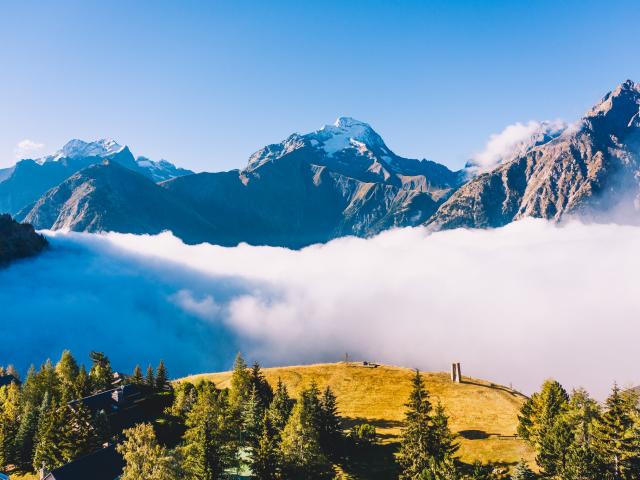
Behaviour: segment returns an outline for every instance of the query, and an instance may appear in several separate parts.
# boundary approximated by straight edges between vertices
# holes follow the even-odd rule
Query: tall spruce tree
[[[163,360],[161,360],[156,370],[155,386],[157,390],[163,390],[168,383],[168,376],[166,368]]]
[[[29,402],[22,407],[21,419],[19,428],[17,432],[15,442],[16,456],[15,460],[18,468],[21,472],[26,472],[32,469],[34,449],[35,438],[38,426],[38,407]]]
[[[283,431],[291,413],[293,405],[292,399],[290,397],[286,386],[279,378],[272,402],[271,403],[268,410],[268,414],[270,422],[277,435],[278,435]]]
[[[442,462],[448,459],[452,459],[459,448],[459,445],[456,441],[456,437],[451,431],[449,427],[449,420],[444,407],[439,401],[435,409],[435,413],[433,417],[433,427],[435,439],[434,448],[434,457],[436,462]]]
[[[124,431],[125,441],[117,446],[117,450],[124,458],[125,466],[119,480],[174,480],[180,478],[185,478],[180,469],[179,464],[174,453],[159,444],[152,426],[147,423],[142,423]]]
[[[300,398],[296,403],[281,436],[281,449],[285,471],[285,478],[295,479],[321,478],[327,468],[328,462],[320,444],[318,427],[319,409],[319,403],[317,387],[312,384],[312,387],[302,392]]]
[[[60,360],[56,365],[55,370],[61,384],[61,390],[63,398],[67,401],[74,399],[76,395],[76,382],[80,369],[75,359],[69,350],[65,350],[62,354]]]
[[[65,463],[63,452],[63,447],[61,439],[64,426],[64,418],[55,398],[50,399],[47,391],[43,400],[43,403],[40,409],[33,461],[33,467],[36,472],[42,469],[49,471],[62,465]]]
[[[605,402],[604,411],[596,423],[594,435],[595,447],[603,463],[605,477],[614,480],[628,480],[640,478],[640,435],[638,435],[637,425],[634,420],[638,418],[637,395],[626,395],[621,392],[618,386],[614,385],[612,392]]]
[[[92,391],[91,380],[88,374],[84,365],[81,365],[77,376],[75,380],[75,399],[83,398],[90,395]]]
[[[265,410],[270,404],[273,399],[274,393],[272,388],[265,377],[258,362],[254,362],[250,372],[250,380],[252,387],[255,387],[259,400]]]
[[[342,435],[341,419],[338,412],[337,399],[331,388],[328,385],[323,392],[320,401],[320,418],[319,433],[320,443],[324,451],[329,455],[333,455],[337,454],[341,445]]]
[[[113,372],[110,361],[104,353],[93,351],[90,354],[90,358],[92,362],[92,366],[89,374],[92,386],[94,392],[99,392],[113,388]]]
[[[131,383],[138,385],[142,385],[144,382],[144,380],[141,368],[139,364],[135,366],[131,379]]]
[[[146,371],[145,380],[145,384],[150,387],[155,387],[155,376],[153,367],[149,364]]]
[[[265,410],[257,389],[255,385],[252,385],[251,393],[244,404],[242,412],[242,422],[245,439],[246,444],[254,448],[256,447],[263,429],[262,421],[263,421]]]
[[[15,464],[16,458],[16,451],[15,438],[19,429],[20,422],[19,421],[20,416],[21,394],[20,388],[15,382],[11,382],[9,385],[0,387],[0,468],[5,467],[10,464]]]
[[[204,384],[198,394],[197,400],[187,415],[186,422],[187,429],[184,435],[185,442],[182,448],[183,468],[188,478],[195,480],[216,480],[221,477],[226,469],[235,467],[238,459],[238,446],[235,435],[236,426],[233,415],[229,408],[225,397],[217,392],[213,384]]]
[[[259,437],[256,447],[253,451],[251,459],[251,470],[255,480],[275,480],[280,478],[281,468],[281,462],[278,441],[268,415],[265,413],[262,422],[262,431]]]
[[[237,353],[235,360],[231,379],[230,400],[230,404],[240,412],[242,411],[244,403],[251,393],[251,375],[246,363],[240,353]]]
[[[400,479],[414,480],[420,477],[423,472],[429,469],[437,450],[436,437],[433,426],[432,405],[422,377],[417,369],[412,381],[412,387],[406,407],[404,426],[400,449],[398,453],[398,460],[401,467]]]

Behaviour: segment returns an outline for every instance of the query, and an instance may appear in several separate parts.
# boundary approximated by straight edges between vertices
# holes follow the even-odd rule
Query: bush
[[[370,445],[375,443],[377,439],[377,434],[375,426],[365,423],[363,424],[355,425],[350,432],[350,438],[358,445]]]

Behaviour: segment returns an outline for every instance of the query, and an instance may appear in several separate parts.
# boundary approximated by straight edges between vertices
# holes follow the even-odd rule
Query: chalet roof
[[[120,454],[116,451],[114,445],[80,458],[75,461],[53,470],[43,478],[46,480],[115,480],[121,475],[125,464],[124,460]]]
[[[115,413],[123,408],[123,406],[129,405],[144,397],[144,393],[141,387],[133,384],[128,384],[109,390],[104,391],[93,395],[69,402],[72,407],[77,404],[82,403],[94,414],[102,410],[107,414]]]

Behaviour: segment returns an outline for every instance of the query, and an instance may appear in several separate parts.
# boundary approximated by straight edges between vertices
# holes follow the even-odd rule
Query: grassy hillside
[[[446,373],[426,373],[423,377],[434,402],[441,401],[448,413],[452,430],[460,435],[460,455],[463,461],[472,462],[476,460],[512,464],[523,458],[533,462],[533,452],[520,440],[515,438],[518,410],[526,397],[507,388],[484,381],[465,377],[464,383],[454,384]],[[410,390],[410,379],[414,372],[410,369],[390,366],[367,368],[360,364],[340,362],[341,363],[271,368],[264,369],[265,376],[273,386],[279,377],[287,386],[292,396],[315,380],[321,389],[329,384],[336,394],[341,415],[347,419],[348,426],[360,422],[367,422],[375,425],[383,440],[389,447],[398,440],[406,401]],[[219,388],[229,387],[230,372],[196,375],[183,380],[194,382],[205,378],[214,381]]]

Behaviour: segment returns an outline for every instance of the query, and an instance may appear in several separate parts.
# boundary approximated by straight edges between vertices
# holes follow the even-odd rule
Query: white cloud
[[[480,172],[490,170],[500,164],[511,159],[515,155],[524,153],[529,148],[540,142],[546,136],[554,137],[558,135],[566,128],[566,124],[560,120],[539,122],[533,120],[526,123],[517,122],[504,128],[501,132],[490,136],[483,150],[473,156],[472,161],[473,169]]]
[[[41,362],[43,354],[56,355],[66,346],[82,353],[97,347],[109,351],[123,368],[164,358],[176,375],[229,367],[234,353],[240,347],[250,357],[271,365],[325,360],[337,361],[348,351],[353,357],[432,370],[447,370],[451,361],[461,361],[464,373],[531,391],[550,375],[557,378],[568,387],[582,385],[603,397],[615,379],[622,384],[640,382],[636,359],[640,306],[635,279],[640,268],[637,246],[640,241],[640,227],[572,223],[561,227],[539,220],[525,220],[497,230],[454,230],[430,234],[423,228],[391,230],[371,239],[345,238],[299,250],[241,245],[232,249],[209,245],[188,246],[168,233],[156,236],[67,234],[52,235],[53,250],[37,259],[20,263],[0,272],[0,298],[9,344],[22,346],[11,353]]]
[[[14,150],[14,152],[16,159],[32,158],[39,153],[41,153],[45,146],[44,144],[35,142],[29,139],[24,139],[17,144]]]

